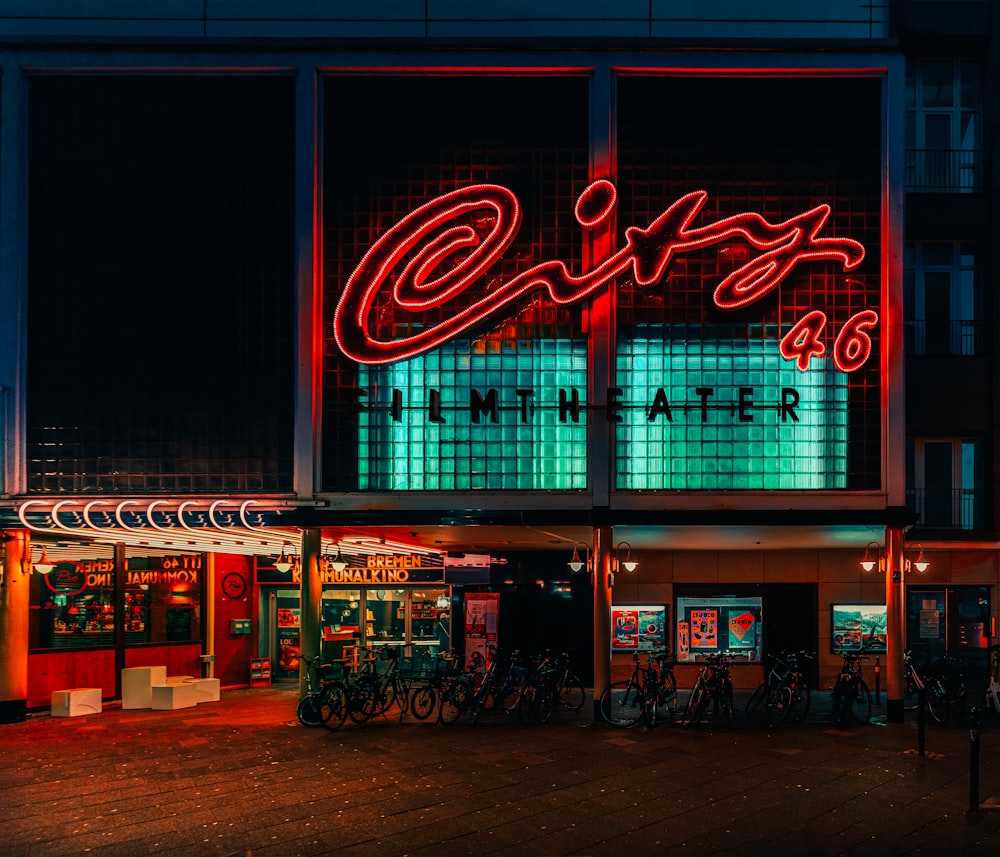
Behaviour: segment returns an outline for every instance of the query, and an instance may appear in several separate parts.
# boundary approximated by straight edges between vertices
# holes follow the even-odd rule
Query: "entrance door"
[[[783,650],[816,652],[818,641],[818,587],[814,584],[767,584],[764,591],[763,610],[763,642],[765,658],[768,654],[775,654]],[[803,663],[803,671],[811,687],[818,687],[818,658]]]

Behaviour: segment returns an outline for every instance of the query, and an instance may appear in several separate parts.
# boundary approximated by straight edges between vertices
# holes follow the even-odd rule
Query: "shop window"
[[[982,298],[976,274],[976,252],[973,244],[954,242],[917,242],[906,247],[904,267],[904,296],[906,352],[912,355],[976,355],[982,352]]]
[[[117,618],[115,610],[116,588],[113,560],[62,561],[46,576],[32,575],[30,638],[31,649],[52,649],[111,646],[115,643],[116,625],[123,625],[126,645],[153,643],[189,642],[201,640],[201,556],[134,558],[128,561],[124,589],[124,614]]]
[[[974,439],[943,439],[910,439],[907,443],[907,485],[908,507],[918,514],[920,527],[969,530],[983,527],[984,481],[981,442]]]
[[[725,596],[677,597],[676,651],[678,662],[696,661],[710,655],[726,652],[755,663],[762,659],[762,598],[753,596],[723,595]]]

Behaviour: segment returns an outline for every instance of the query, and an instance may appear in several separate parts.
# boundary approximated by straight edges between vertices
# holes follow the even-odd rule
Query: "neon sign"
[[[741,213],[703,226],[691,226],[709,196],[705,190],[688,193],[672,204],[646,228],[626,228],[626,245],[589,271],[575,277],[561,260],[546,261],[525,270],[450,317],[411,335],[384,341],[371,337],[369,319],[379,292],[393,276],[392,297],[398,307],[418,314],[443,305],[471,287],[502,257],[519,230],[522,214],[517,197],[500,185],[480,184],[443,194],[406,215],[375,242],[349,278],[333,315],[334,336],[344,354],[360,364],[387,364],[431,351],[475,326],[499,319],[536,291],[545,291],[556,304],[569,305],[581,302],[631,268],[638,286],[650,286],[663,279],[677,254],[699,250],[738,237],[762,252],[725,277],[714,289],[714,304],[722,310],[735,310],[759,300],[777,288],[800,263],[824,260],[839,261],[846,272],[858,268],[865,256],[864,246],[852,239],[820,236],[832,209],[824,203],[777,224],[754,212]],[[879,321],[874,310],[862,310],[851,317],[837,334],[832,354],[839,371],[852,372],[864,364],[872,350],[869,332]],[[805,372],[812,357],[824,357],[826,350],[820,336],[828,320],[823,312],[815,309],[799,320],[781,340],[780,354]],[[618,202],[613,183],[598,179],[579,196],[574,213],[581,228],[589,231],[609,222]],[[456,261],[449,270],[438,271],[452,257]],[[460,221],[478,211],[470,224]]]

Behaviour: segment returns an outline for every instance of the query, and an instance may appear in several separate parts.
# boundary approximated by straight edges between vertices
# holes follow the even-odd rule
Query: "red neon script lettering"
[[[524,271],[432,327],[398,339],[378,340],[370,334],[370,316],[379,292],[395,274],[391,295],[398,306],[417,313],[435,308],[465,292],[499,261],[518,233],[522,212],[514,193],[499,185],[479,184],[447,193],[412,211],[378,238],[349,278],[334,314],[334,335],[343,353],[360,364],[380,364],[406,359],[431,350],[472,328],[508,315],[531,293],[544,290],[557,304],[568,305],[583,301],[632,267],[637,284],[648,287],[664,278],[675,255],[740,237],[762,252],[727,276],[715,289],[714,300],[720,309],[736,309],[758,300],[776,288],[801,261],[835,260],[851,271],[863,262],[864,246],[850,239],[818,236],[829,218],[830,207],[823,204],[780,223],[771,223],[755,212],[741,213],[698,228],[691,225],[709,197],[707,191],[696,191],[681,197],[645,228],[626,228],[626,245],[590,271],[575,277],[561,260],[546,261]],[[580,195],[574,213],[581,227],[591,231],[609,220],[618,202],[615,188],[608,180],[597,180]],[[855,365],[864,348],[843,346],[844,365]],[[450,257],[458,261],[449,269],[435,275]]]

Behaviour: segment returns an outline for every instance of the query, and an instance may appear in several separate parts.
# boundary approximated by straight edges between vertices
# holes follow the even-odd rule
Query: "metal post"
[[[970,709],[970,739],[969,762],[969,812],[977,812],[979,808],[980,739],[979,726],[979,708],[974,706]]]
[[[925,715],[926,691],[922,684],[918,689],[918,705],[917,709],[918,715],[918,753],[922,758],[925,754]]]
[[[881,674],[879,657],[876,654],[874,670],[875,677],[874,681],[875,689],[875,705],[880,705],[880,688]]]

